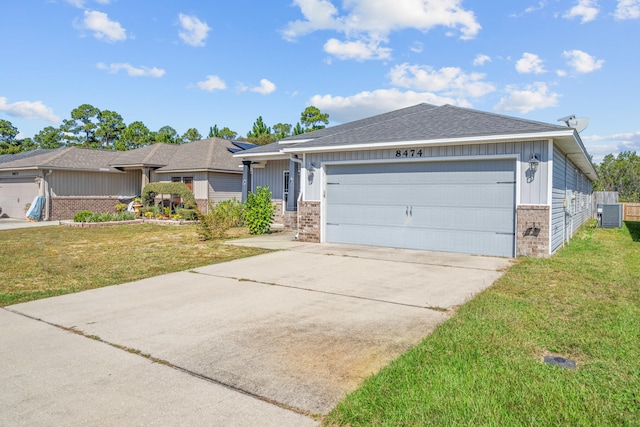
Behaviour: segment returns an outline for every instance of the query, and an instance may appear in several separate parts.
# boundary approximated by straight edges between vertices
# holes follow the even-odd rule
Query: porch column
[[[149,174],[150,176],[150,168],[142,168],[141,191],[140,189],[141,194],[147,184],[148,185],[150,181]]]
[[[247,201],[248,195],[251,190],[252,185],[251,184],[251,165],[252,161],[248,160],[242,160],[243,168],[242,192],[242,198],[241,200],[243,203]]]
[[[289,171],[288,196],[286,210],[289,211],[294,211],[297,209],[296,202],[297,204],[297,199],[299,183],[298,176],[299,164],[293,160],[290,160]]]

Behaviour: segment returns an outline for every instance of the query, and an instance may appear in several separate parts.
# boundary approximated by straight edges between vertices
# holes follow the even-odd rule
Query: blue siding
[[[591,204],[592,184],[584,174],[570,161],[566,159],[564,154],[558,148],[554,148],[554,158],[552,204],[551,246],[552,252],[562,246],[563,242],[568,241],[575,233],[591,216]],[[566,211],[564,205],[567,191],[571,191]]]

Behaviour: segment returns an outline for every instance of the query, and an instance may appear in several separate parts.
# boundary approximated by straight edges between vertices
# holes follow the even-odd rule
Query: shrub
[[[198,222],[196,230],[200,239],[204,240],[221,239],[225,237],[226,233],[230,228],[242,223],[242,205],[236,199],[223,201],[216,203],[209,202],[208,207],[208,213],[198,213]]]
[[[188,220],[193,220],[197,219],[197,210],[195,209],[181,208],[176,208],[175,210],[176,214],[180,215],[183,219]]]
[[[94,215],[92,211],[86,210],[82,210],[75,213],[73,220],[75,222],[91,222],[90,218]]]
[[[116,212],[124,212],[126,210],[127,206],[127,205],[123,203],[119,203],[115,205],[115,208]]]
[[[135,214],[127,211],[112,213],[94,213],[88,210],[83,210],[77,212],[74,217],[74,222],[98,222],[121,221],[131,220],[135,219]]]
[[[175,182],[156,182],[145,185],[141,197],[142,203],[146,206],[152,205],[157,194],[165,194],[169,195],[171,194],[180,195],[182,199],[185,208],[196,208],[196,202],[193,194],[186,184]]]
[[[246,224],[251,234],[264,234],[268,232],[273,221],[276,208],[271,201],[272,194],[267,186],[262,187],[258,186],[255,193],[249,193],[244,208],[244,216]]]

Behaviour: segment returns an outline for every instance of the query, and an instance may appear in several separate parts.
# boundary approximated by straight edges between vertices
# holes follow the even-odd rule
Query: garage
[[[4,217],[19,218],[24,219],[26,212],[26,205],[32,203],[34,199],[39,193],[39,188],[33,177],[18,177],[14,178],[0,178],[0,203],[1,215]]]
[[[511,257],[515,256],[516,159],[488,159],[461,161],[409,161],[394,163],[326,164],[325,242],[342,243]]]

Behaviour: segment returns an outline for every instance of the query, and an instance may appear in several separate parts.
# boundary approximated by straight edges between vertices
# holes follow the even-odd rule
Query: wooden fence
[[[597,217],[597,204],[616,204],[619,202],[617,190],[612,192],[593,192],[592,197],[592,217],[595,218]]]
[[[623,203],[623,221],[640,221],[640,203]]]

